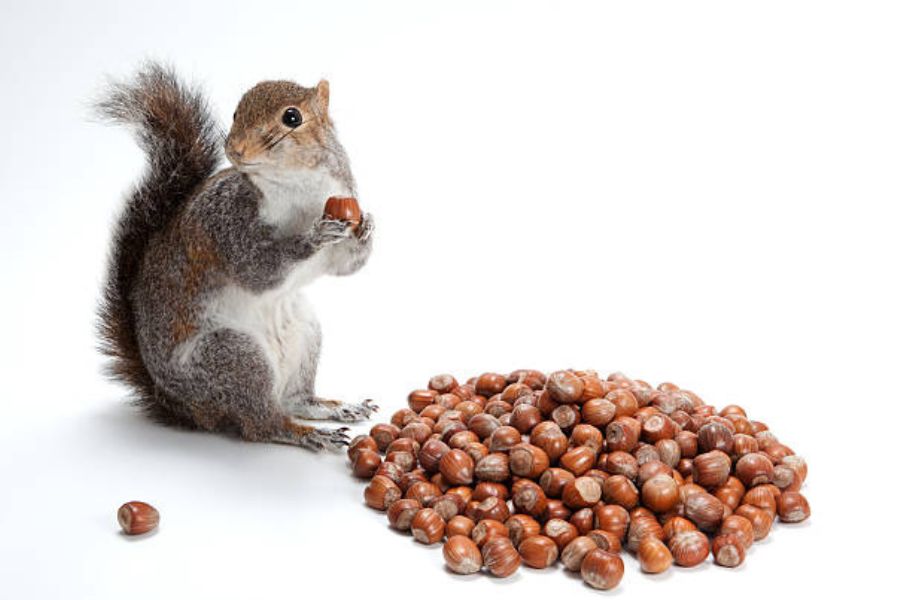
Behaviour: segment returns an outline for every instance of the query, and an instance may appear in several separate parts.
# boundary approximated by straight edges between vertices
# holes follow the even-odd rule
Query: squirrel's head
[[[323,80],[314,88],[305,88],[289,81],[267,81],[259,83],[243,95],[234,114],[234,121],[226,141],[226,156],[238,170],[250,172],[274,168],[279,170],[317,166],[328,151],[328,144],[332,126],[328,114],[329,86],[327,81]]]

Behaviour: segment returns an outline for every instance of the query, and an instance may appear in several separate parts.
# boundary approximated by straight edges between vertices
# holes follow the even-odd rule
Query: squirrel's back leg
[[[232,329],[222,328],[203,334],[194,344],[189,356],[182,363],[177,381],[178,392],[198,426],[208,430],[237,429],[243,438],[252,441],[286,443],[313,449],[336,449],[346,444],[349,439],[344,429],[319,429],[298,423],[282,409],[273,394],[273,372],[266,355],[251,336]]]
[[[358,404],[349,403],[318,397],[315,393],[315,383],[321,343],[321,329],[309,304],[303,303],[295,316],[294,330],[301,333],[292,342],[299,345],[299,361],[289,382],[281,402],[286,412],[297,418],[313,420],[330,420],[342,422],[357,422],[367,420],[378,408],[370,399]]]

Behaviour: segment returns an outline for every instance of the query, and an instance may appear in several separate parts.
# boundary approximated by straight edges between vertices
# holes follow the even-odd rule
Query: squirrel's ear
[[[330,93],[330,86],[328,81],[323,79],[316,85],[316,98],[318,106],[323,113],[323,114],[327,114],[328,110],[329,97]]]

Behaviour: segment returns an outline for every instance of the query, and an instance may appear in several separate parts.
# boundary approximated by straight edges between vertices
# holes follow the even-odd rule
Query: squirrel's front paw
[[[371,213],[364,213],[361,223],[357,232],[357,236],[360,242],[364,243],[368,242],[375,227],[374,219]]]
[[[313,237],[318,246],[326,246],[338,243],[351,237],[352,233],[350,226],[347,222],[338,220],[323,218],[316,222],[313,229]]]

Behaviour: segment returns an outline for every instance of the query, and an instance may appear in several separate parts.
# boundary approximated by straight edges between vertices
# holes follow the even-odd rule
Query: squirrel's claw
[[[358,239],[364,243],[369,239],[375,227],[374,219],[371,213],[364,213],[358,233]]]
[[[368,399],[359,404],[343,404],[341,405],[335,418],[340,421],[345,422],[357,422],[364,421],[370,418],[373,413],[377,411],[379,407],[373,404],[372,400]]]
[[[314,229],[314,234],[320,245],[324,246],[338,243],[348,238],[352,235],[350,225],[344,221],[323,218],[316,222]]]

